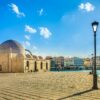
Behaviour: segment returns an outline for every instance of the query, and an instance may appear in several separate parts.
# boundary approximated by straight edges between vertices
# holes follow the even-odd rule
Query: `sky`
[[[15,40],[22,44],[25,48],[29,49],[34,55],[49,56],[62,56],[69,57],[73,56],[84,57],[90,57],[93,52],[93,31],[91,25],[92,22],[96,20],[96,21],[100,22],[100,8],[99,3],[100,5],[100,0],[0,0],[0,43],[10,39]],[[97,55],[100,55],[100,26],[98,26],[97,35]]]

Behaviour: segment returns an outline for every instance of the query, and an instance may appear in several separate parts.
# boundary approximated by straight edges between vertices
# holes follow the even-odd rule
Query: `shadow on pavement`
[[[63,97],[56,100],[61,100],[66,99],[71,97],[78,96],[82,94],[86,94],[85,93],[93,91],[93,89],[89,89],[89,90],[84,91],[73,94],[66,97]]]

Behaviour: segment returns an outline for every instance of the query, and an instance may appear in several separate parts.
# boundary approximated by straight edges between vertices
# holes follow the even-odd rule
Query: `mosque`
[[[24,48],[21,44],[14,40],[8,40],[6,41],[1,44],[0,45],[0,72],[11,73],[18,73],[23,72],[21,73],[28,72],[45,72],[50,70],[51,62],[49,59],[44,59],[40,56],[36,56],[32,54],[29,50],[25,49]]]

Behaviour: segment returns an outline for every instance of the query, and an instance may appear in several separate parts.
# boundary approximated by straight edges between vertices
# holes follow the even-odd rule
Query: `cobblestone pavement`
[[[100,100],[100,89],[96,90],[92,90],[92,75],[87,74],[89,73],[71,72],[47,72],[43,73],[1,73],[0,76],[0,100]],[[100,78],[98,78],[98,85],[100,88]]]

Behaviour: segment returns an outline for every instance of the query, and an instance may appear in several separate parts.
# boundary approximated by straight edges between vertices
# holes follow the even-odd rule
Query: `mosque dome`
[[[23,47],[21,44],[14,40],[8,40],[4,42],[0,45],[0,52],[2,53],[6,53],[4,52],[9,53],[12,52],[10,53],[15,53],[24,54],[25,49]]]

